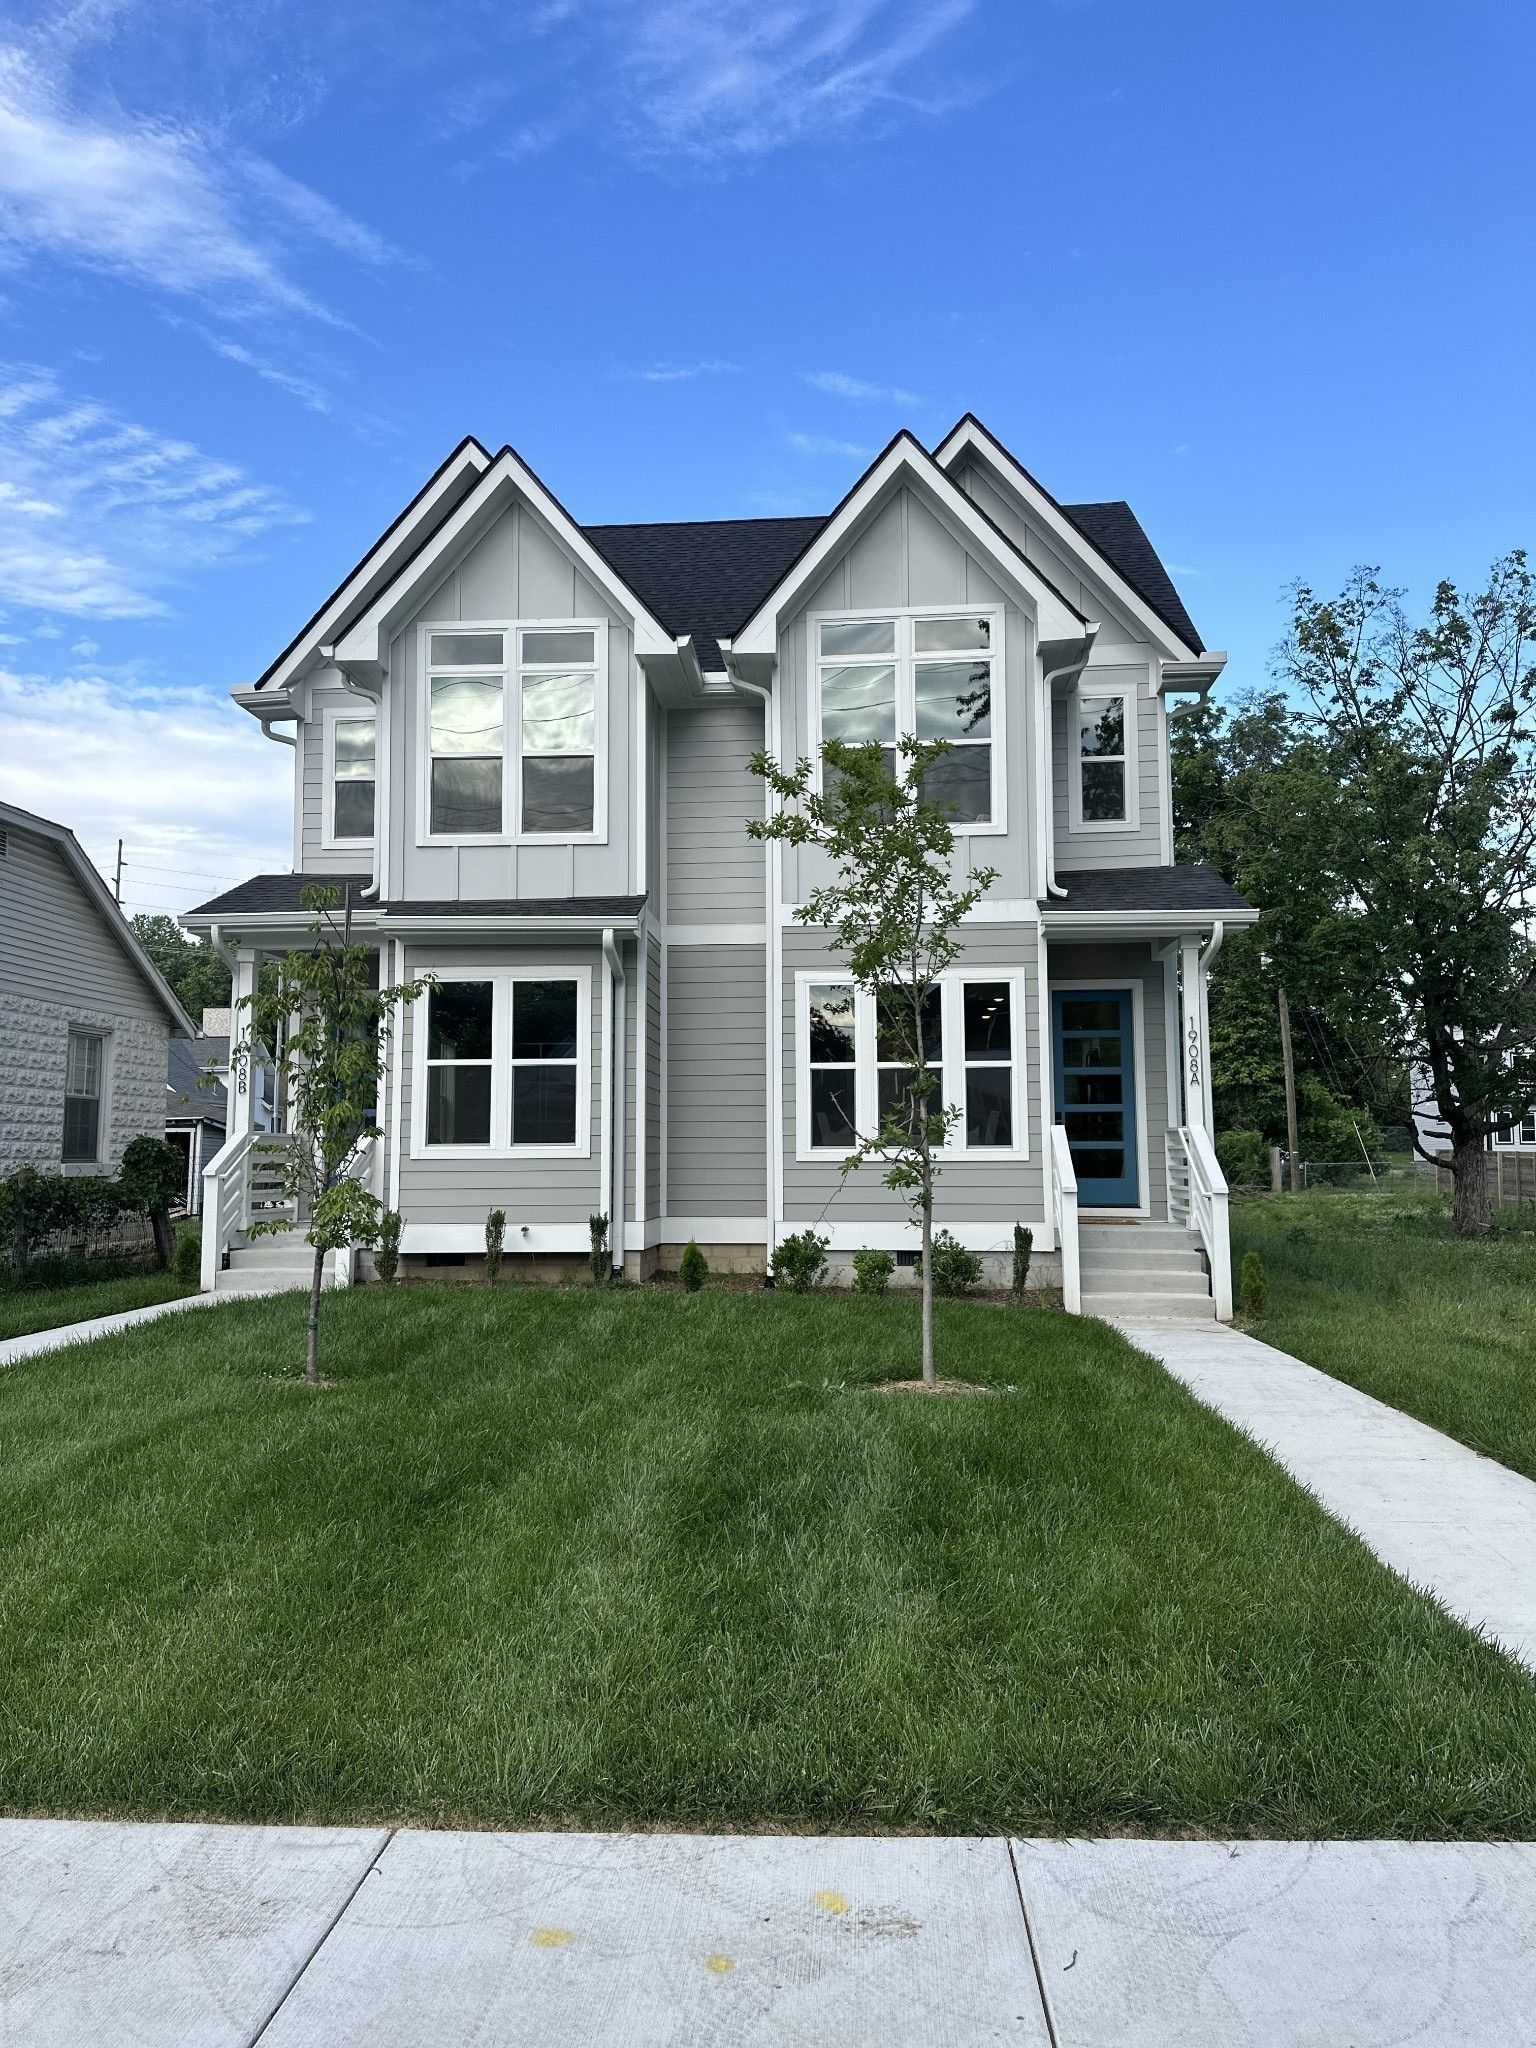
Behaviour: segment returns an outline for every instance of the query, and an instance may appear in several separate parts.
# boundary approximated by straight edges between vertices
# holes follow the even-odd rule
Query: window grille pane
[[[64,1109],[62,1157],[65,1162],[91,1162],[98,1158],[99,1100],[94,1097],[66,1095]]]
[[[823,656],[833,656],[893,654],[895,650],[895,624],[893,620],[823,623],[820,629],[820,651]]]
[[[502,684],[499,678],[450,677],[434,679],[431,686],[431,749],[434,754],[468,756],[500,755],[503,747]]]
[[[373,779],[375,771],[375,721],[370,718],[348,718],[337,720],[333,728],[335,772],[337,779]]]
[[[513,984],[513,1059],[572,1059],[577,1055],[578,984],[571,980],[519,981]]]
[[[375,783],[371,778],[366,780],[337,780],[334,791],[333,838],[338,839],[371,839],[374,832],[375,798]]]
[[[942,1088],[934,1087],[920,1098],[912,1090],[913,1073],[910,1068],[888,1066],[878,1069],[877,1110],[881,1123],[891,1116],[910,1130],[915,1130],[922,1116],[936,1114],[942,1104]]]
[[[930,764],[921,778],[921,795],[923,800],[941,810],[952,823],[986,823],[991,817],[991,745],[966,746]]]
[[[525,753],[590,754],[595,746],[595,680],[590,674],[554,674],[524,677],[522,684],[522,740]]]
[[[523,632],[522,641],[522,661],[529,664],[593,663],[595,659],[594,634],[590,629],[582,630],[538,631]]]
[[[574,1144],[576,1140],[576,1069],[574,1064],[516,1067],[513,1071],[513,1144]]]
[[[810,1077],[811,1103],[811,1146],[848,1150],[855,1141],[855,1077],[852,1067],[815,1070]]]
[[[1122,820],[1125,815],[1125,763],[1118,761],[1084,761],[1081,768],[1082,784],[1081,810],[1084,821],[1103,821]]]
[[[68,1042],[66,1092],[73,1096],[98,1098],[100,1093],[103,1040],[99,1034],[70,1031]]]
[[[898,1063],[910,1060],[915,1029],[911,997],[886,994],[877,999],[877,1062]],[[935,984],[924,991],[921,1001],[921,1026],[925,1064],[937,1064],[942,1058],[942,1002],[940,988]]]
[[[490,1140],[491,1073],[490,1065],[429,1066],[427,1140],[430,1145],[488,1145]]]
[[[1007,1147],[1012,1145],[1012,1068],[1006,1065],[982,1066],[968,1068],[966,1078],[966,1144],[973,1147],[997,1146]]]
[[[1102,708],[1095,710],[1085,708],[1079,727],[1079,745],[1082,756],[1123,757],[1125,750],[1125,699],[1117,697],[1103,700]]]
[[[892,666],[838,667],[821,672],[822,737],[854,744],[872,741],[892,742],[896,735],[896,671]]]
[[[567,755],[532,755],[523,760],[523,797],[522,830],[526,833],[543,832],[568,835],[593,831],[594,817],[594,762],[591,756]]]
[[[914,625],[914,644],[916,652],[991,649],[991,620],[984,618],[952,617],[935,619],[917,619]]]
[[[980,738],[990,737],[991,681],[991,662],[965,663],[919,663],[915,673],[917,736],[920,740]]]
[[[429,991],[427,1059],[470,1060],[492,1058],[493,989],[491,982],[449,982]]]
[[[500,833],[502,826],[502,763],[500,759],[450,759],[435,759],[431,765],[431,831],[436,834]]]
[[[1011,990],[1007,983],[978,983],[964,984],[963,1001],[965,1056],[968,1061],[1007,1061],[1011,1056]]]
[[[430,641],[430,661],[432,666],[447,665],[500,666],[503,658],[503,634],[496,633],[432,634]]]
[[[815,1064],[852,1065],[856,1056],[855,1015],[855,994],[851,985],[812,986],[809,992],[810,1060]]]

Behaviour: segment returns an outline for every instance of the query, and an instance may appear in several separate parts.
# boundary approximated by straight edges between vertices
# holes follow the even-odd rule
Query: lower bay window
[[[843,977],[803,973],[798,976],[798,1157],[841,1158],[878,1129],[882,1117],[910,1098],[910,1067],[903,1055],[902,1039],[911,1040],[910,1026],[898,1039],[894,1019],[881,1003]],[[1027,1157],[1027,1131],[1022,1090],[1024,979],[1020,976],[960,972],[945,974],[924,996],[922,1014],[924,1061],[941,1082],[928,1103],[954,1105],[959,1111],[945,1148],[945,1157]]]
[[[417,1005],[413,1157],[582,1157],[589,1151],[591,979],[589,968],[529,967],[472,972],[442,971]]]

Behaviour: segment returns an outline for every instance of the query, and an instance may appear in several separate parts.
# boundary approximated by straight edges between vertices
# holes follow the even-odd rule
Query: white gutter
[[[1224,940],[1225,928],[1223,919],[1217,918],[1214,922],[1211,939],[1199,957],[1199,964],[1202,970],[1208,971],[1221,949]]]
[[[625,1140],[626,1089],[627,985],[613,927],[603,929],[602,947],[615,992],[613,1041],[610,1050],[610,1081],[613,1103],[610,1220],[609,1238],[613,1272],[621,1276],[624,1270]]]
[[[1174,692],[1196,692],[1193,700],[1166,706],[1166,714],[1170,720],[1204,708],[1212,688],[1225,668],[1228,654],[1218,649],[1190,662],[1165,662],[1161,664],[1157,690],[1158,694],[1165,697]]]
[[[235,958],[223,941],[221,924],[214,923],[209,926],[209,942],[216,955],[233,976],[236,970]]]

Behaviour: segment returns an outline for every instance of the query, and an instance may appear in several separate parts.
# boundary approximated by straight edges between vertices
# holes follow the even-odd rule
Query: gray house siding
[[[333,796],[325,774],[325,713],[337,711],[366,715],[371,707],[367,698],[343,687],[335,670],[327,670],[309,687],[309,715],[298,727],[302,797],[300,825],[303,869],[319,875],[358,873],[372,868],[373,841],[356,841],[327,848],[327,812]],[[382,787],[376,781],[376,815]]]
[[[760,945],[671,945],[668,950],[667,1039],[668,1133],[667,1214],[675,1218],[760,1218],[766,1215],[766,1098],[765,951]]]
[[[666,912],[667,925],[740,923],[762,926],[765,915],[765,848],[747,837],[746,820],[764,815],[763,784],[747,770],[750,757],[765,744],[762,706],[737,699],[723,699],[692,710],[667,713]]]
[[[106,1034],[100,1171],[115,1171],[125,1145],[135,1136],[164,1134],[168,1031],[166,1014],[50,840],[12,826],[0,872],[0,1067],[6,1082],[0,1097],[0,1175],[26,1163],[54,1172],[61,1167],[68,1035],[71,1025]]]
[[[1136,719],[1135,782],[1139,814],[1136,826],[1074,829],[1071,821],[1072,781],[1078,767],[1070,752],[1075,696],[1056,701],[1052,707],[1052,781],[1056,865],[1064,869],[1158,865],[1172,858],[1166,846],[1166,713],[1161,700],[1149,694],[1147,665],[1129,662],[1092,664],[1082,680],[1085,688],[1123,690]]]

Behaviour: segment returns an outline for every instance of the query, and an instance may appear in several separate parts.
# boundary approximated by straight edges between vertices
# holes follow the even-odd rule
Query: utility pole
[[[1301,1183],[1295,1079],[1288,1001],[1283,986],[1277,992],[1284,1072],[1290,1185],[1292,1193],[1301,1193]]]
[[[122,881],[124,842],[120,837],[117,842],[117,852],[114,888],[114,895],[117,906],[121,910],[122,896]]]

